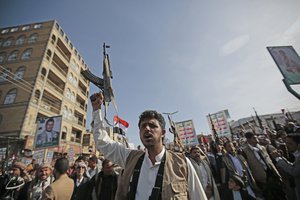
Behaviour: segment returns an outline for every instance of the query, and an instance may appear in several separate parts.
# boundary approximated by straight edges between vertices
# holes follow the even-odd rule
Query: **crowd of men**
[[[2,178],[0,184],[0,195],[2,199],[9,198],[24,200],[28,199],[75,200],[79,199],[90,200],[102,199],[109,200],[149,200],[169,199],[214,200],[224,199],[233,200],[250,200],[257,199],[274,200],[278,199],[300,200],[300,128],[297,122],[289,122],[276,131],[269,131],[265,134],[258,134],[253,131],[247,131],[242,133],[236,141],[225,138],[191,147],[187,147],[184,152],[177,152],[167,149],[164,145],[164,139],[166,131],[164,117],[159,113],[152,110],[145,111],[140,115],[138,124],[140,138],[145,149],[128,149],[123,145],[111,139],[108,135],[101,114],[101,106],[103,102],[103,93],[95,93],[92,98],[93,116],[93,133],[97,149],[103,153],[104,158],[100,159],[95,156],[87,157],[79,156],[72,166],[64,156],[56,160],[54,166],[47,164],[36,166],[34,162],[27,166],[17,160],[12,164],[10,177]]]

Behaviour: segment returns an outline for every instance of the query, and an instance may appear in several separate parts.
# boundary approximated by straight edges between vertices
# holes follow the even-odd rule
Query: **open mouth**
[[[148,133],[147,132],[144,136],[144,140],[145,139],[147,140],[152,139],[152,135]]]

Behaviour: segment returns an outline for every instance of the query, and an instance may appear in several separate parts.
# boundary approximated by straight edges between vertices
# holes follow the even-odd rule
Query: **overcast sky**
[[[256,108],[258,114],[265,114],[279,112],[284,107],[291,111],[300,110],[300,103],[293,95],[289,93],[282,82],[282,76],[271,57],[266,49],[267,46],[283,46],[292,45],[299,54],[300,50],[300,0],[236,0],[220,1],[192,0],[188,1],[180,0],[148,1],[129,0],[125,1],[103,1],[95,0],[81,1],[77,0],[51,1],[32,1],[0,0],[0,26],[4,27],[56,19],[86,62],[93,73],[102,75],[102,43],[105,42],[112,47],[108,50],[114,77],[112,82],[119,111],[119,116],[130,123],[127,135],[130,143],[140,144],[137,125],[139,114],[147,109],[154,109],[160,112],[170,112],[179,111],[172,119],[176,121],[193,120],[197,133],[209,132],[208,124],[205,117],[209,113],[214,113],[227,108],[233,120],[254,115],[252,107]],[[111,116],[115,115],[116,111],[111,105],[109,112]],[[87,122],[91,122],[91,112],[89,108]],[[91,86],[91,93],[98,91],[95,87]],[[300,92],[299,86],[296,90]]]

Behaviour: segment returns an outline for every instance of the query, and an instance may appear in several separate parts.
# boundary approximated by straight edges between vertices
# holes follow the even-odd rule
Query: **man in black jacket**
[[[91,199],[94,200],[114,200],[117,188],[118,178],[118,173],[114,171],[114,166],[115,166],[110,160],[106,159],[102,162],[102,170],[92,178],[90,184],[91,184],[93,189],[91,195]]]

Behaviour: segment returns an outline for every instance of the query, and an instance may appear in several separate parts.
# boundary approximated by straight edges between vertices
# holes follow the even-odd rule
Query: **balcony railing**
[[[60,110],[54,106],[52,105],[48,102],[44,100],[42,100],[41,105],[42,108],[48,111],[50,111],[56,114],[59,114],[60,112]]]
[[[68,57],[59,46],[56,46],[57,49],[60,53],[66,60],[68,62],[70,62],[70,59]]]
[[[63,89],[62,89],[59,87],[54,83],[50,80],[48,78],[47,82],[51,88],[52,88],[61,94],[63,94]]]
[[[67,73],[54,61],[52,61],[52,63],[61,74],[65,77],[67,76]]]

